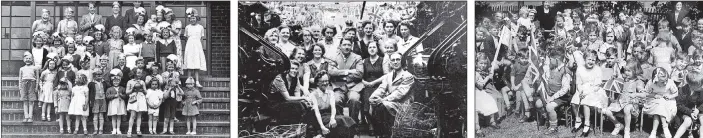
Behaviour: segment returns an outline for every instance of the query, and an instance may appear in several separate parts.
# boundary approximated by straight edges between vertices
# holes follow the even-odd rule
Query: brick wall
[[[211,39],[212,48],[211,57],[211,76],[229,76],[230,72],[230,45],[230,2],[211,2],[210,10],[211,16],[211,29],[209,30],[212,34]]]

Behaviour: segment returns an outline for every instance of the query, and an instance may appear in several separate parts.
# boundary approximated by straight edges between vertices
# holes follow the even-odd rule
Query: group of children
[[[664,136],[678,138],[691,133],[703,134],[703,129],[697,129],[698,117],[703,116],[700,112],[703,76],[703,18],[696,21],[684,16],[681,22],[672,22],[664,18],[649,18],[641,11],[622,11],[618,12],[606,11],[599,13],[589,8],[564,9],[556,14],[554,27],[550,31],[540,27],[540,21],[535,19],[536,10],[524,7],[518,12],[497,12],[491,17],[482,18],[477,26],[476,39],[477,60],[476,65],[476,114],[484,116],[487,125],[476,125],[500,129],[498,122],[512,112],[522,117],[521,122],[529,122],[539,117],[544,118],[550,123],[543,123],[551,128],[544,134],[549,135],[557,133],[557,114],[572,114],[575,118],[572,133],[582,130],[581,136],[588,136],[591,131],[591,116],[601,113],[615,125],[612,135],[617,135],[624,129],[624,137],[629,138],[631,125],[634,119],[639,120],[641,114],[654,121],[649,138],[657,137],[658,126],[662,126]],[[619,114],[624,115],[624,125],[615,117]],[[477,136],[486,136],[481,129],[477,129]],[[558,110],[567,106],[573,111]],[[670,131],[669,125],[676,127]]]
[[[87,29],[83,30],[64,22],[76,22],[71,19],[73,12],[70,8],[66,10],[67,19],[62,20],[54,33],[51,25],[47,28],[37,29],[33,36],[33,45],[31,50],[24,53],[25,66],[21,67],[19,72],[20,98],[24,103],[24,122],[29,123],[33,122],[34,103],[40,101],[41,121],[52,121],[52,114],[58,115],[60,133],[70,133],[77,134],[81,125],[83,126],[83,133],[88,135],[87,122],[92,115],[93,134],[102,134],[104,129],[105,116],[110,117],[112,129],[111,134],[122,134],[121,126],[122,118],[129,116],[127,133],[130,137],[135,123],[136,134],[141,135],[142,114],[148,114],[149,134],[157,134],[157,127],[159,116],[163,116],[163,128],[160,134],[175,134],[173,125],[177,120],[177,108],[182,108],[181,114],[187,118],[187,134],[195,136],[197,125],[196,117],[199,113],[198,107],[203,98],[200,93],[197,71],[206,69],[206,65],[201,42],[204,31],[202,26],[198,24],[197,12],[193,9],[187,9],[190,25],[186,26],[184,36],[188,37],[185,54],[185,61],[181,62],[181,48],[175,44],[180,36],[180,22],[174,22],[172,10],[158,6],[156,17],[145,23],[144,9],[136,10],[137,23],[123,31],[121,25],[109,26],[109,38],[103,34],[106,30],[105,25],[87,23]],[[183,87],[180,80],[181,68],[195,72],[196,78],[188,76]],[[110,19],[125,19],[119,16],[119,2],[113,5],[117,18],[110,17]],[[89,16],[94,13],[93,9],[95,4],[91,3]],[[75,119],[75,126],[71,129],[71,119]],[[150,28],[150,23],[159,23]],[[48,10],[43,10],[44,14],[48,15]],[[159,33],[150,33],[158,29]],[[44,23],[41,18],[37,23]],[[127,35],[122,37],[123,32]]]

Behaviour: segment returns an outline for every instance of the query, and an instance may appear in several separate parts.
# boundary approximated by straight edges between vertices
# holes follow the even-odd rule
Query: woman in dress
[[[59,32],[62,34],[69,36],[73,36],[77,34],[78,32],[78,25],[76,21],[74,19],[74,11],[73,9],[69,7],[70,8],[66,8],[64,14],[65,14],[65,18],[59,22],[57,28],[57,32]]]
[[[338,34],[337,27],[329,25],[322,29],[322,31],[324,38],[319,41],[318,43],[322,45],[327,51],[325,51],[324,57],[330,59],[331,59],[339,54],[339,44],[341,43],[340,39],[334,37]]]
[[[280,38],[279,43],[275,46],[278,46],[286,56],[290,56],[294,53],[292,52],[297,46],[290,41],[292,31],[290,27],[288,26],[281,26],[280,28],[279,26],[280,34]]]
[[[107,42],[109,44],[110,48],[108,55],[109,59],[110,59],[109,62],[108,67],[114,67],[118,65],[118,58],[121,53],[122,55],[124,42],[121,38],[122,34],[121,28],[118,26],[113,26],[110,33],[111,37]]]
[[[315,44],[312,49],[313,50],[308,52],[308,55],[313,55],[313,59],[303,64],[304,72],[302,85],[303,89],[308,89],[317,88],[317,84],[314,79],[317,76],[327,72],[330,67],[335,65],[335,63],[334,62],[329,60],[324,57],[326,50],[324,46],[320,44]]]
[[[31,28],[32,32],[42,31],[43,32],[49,34],[53,32],[54,26],[50,21],[50,11],[46,9],[42,9],[42,12],[41,19],[34,21]]]
[[[323,73],[315,78],[318,86],[318,88],[312,90],[310,100],[313,102],[312,107],[314,111],[314,119],[308,119],[308,125],[312,125],[313,129],[320,133],[326,137],[349,138],[353,138],[356,132],[352,127],[357,123],[351,118],[342,114],[341,100],[344,96],[339,88],[333,89],[329,82],[330,75]],[[307,117],[311,118],[313,117],[309,116]]]
[[[362,94],[361,98],[363,106],[363,115],[361,124],[369,124],[366,121],[370,120],[370,104],[368,100],[370,96],[379,86],[383,79],[379,79],[387,73],[383,70],[384,66],[382,59],[384,56],[380,49],[380,47],[376,41],[372,41],[368,43],[368,49],[369,57],[363,60],[363,73],[362,77],[363,79],[362,84],[364,84],[365,88]],[[365,121],[363,118],[367,118]]]
[[[136,39],[136,28],[130,28],[126,30],[127,34],[128,43],[122,47],[123,51],[123,52],[126,56],[126,66],[131,69],[134,69],[136,66],[136,62],[140,55],[142,46],[141,44],[137,44]]]
[[[672,137],[668,127],[670,122],[673,119],[677,112],[676,103],[675,99],[678,95],[678,89],[674,82],[669,78],[669,74],[665,68],[661,67],[657,67],[653,73],[652,81],[647,84],[645,88],[649,95],[647,95],[647,101],[644,106],[643,111],[646,114],[654,116],[654,120],[652,130],[649,137],[654,138],[657,136],[657,131],[660,122],[664,131],[664,135],[668,138]]]
[[[413,25],[409,22],[405,21],[399,24],[398,29],[398,35],[399,33],[401,39],[398,40],[398,48],[397,52],[404,53],[409,50],[410,47],[416,43],[419,39],[419,38],[412,35],[412,33],[416,33],[412,30],[411,29]],[[420,45],[416,47],[415,52],[419,53],[423,51],[423,47],[421,43]],[[413,55],[415,54],[410,54]]]
[[[89,116],[88,103],[88,94],[89,90],[87,86],[88,81],[87,80],[87,76],[83,74],[77,75],[76,81],[76,86],[71,89],[72,93],[72,97],[68,111],[68,114],[74,116],[75,122],[75,126],[73,134],[78,134],[78,128],[82,125],[78,123],[82,123],[84,135],[88,135],[87,128],[87,117]]]
[[[381,38],[382,41],[393,41],[393,43],[396,43],[400,41],[401,39],[396,32],[396,23],[393,21],[386,21],[382,23],[383,27],[383,34]]]
[[[142,114],[147,111],[146,98],[146,84],[144,80],[144,70],[140,68],[136,68],[132,73],[131,80],[127,84],[126,90],[126,94],[129,98],[126,110],[130,112],[129,125],[127,133],[130,137],[132,134],[133,126],[136,122],[137,129],[136,130],[137,135],[141,136],[141,130]]]
[[[196,87],[203,87],[199,82],[200,78],[199,71],[207,71],[207,63],[205,55],[203,49],[202,40],[205,35],[205,31],[203,26],[199,24],[200,18],[196,10],[190,8],[186,12],[188,13],[190,24],[185,29],[185,35],[188,39],[186,44],[185,55],[184,61],[185,69],[189,71],[189,77],[192,77],[195,73],[195,83]]]
[[[56,77],[57,76],[58,68],[57,61],[53,59],[49,59],[49,61],[47,61],[47,65],[45,65],[44,70],[41,74],[40,78],[41,92],[39,96],[39,101],[43,102],[42,111],[42,121],[52,120],[51,119],[51,111],[56,98],[54,92],[54,88],[56,87],[58,80]]]
[[[382,47],[378,44],[379,40],[374,34],[376,26],[375,24],[370,21],[363,21],[362,24],[363,30],[359,32],[361,38],[360,43],[360,47],[364,48],[368,48],[369,43],[373,42],[377,43],[377,47],[379,48],[378,52],[383,52],[383,47]],[[368,53],[366,54],[370,54],[372,53]]]
[[[301,32],[302,38],[303,40],[302,44],[297,48],[302,48],[306,51],[307,51],[311,50],[313,45],[315,44],[315,39],[314,41],[313,35],[311,31],[307,29],[303,29]],[[312,58],[313,57],[309,57],[308,59]]]

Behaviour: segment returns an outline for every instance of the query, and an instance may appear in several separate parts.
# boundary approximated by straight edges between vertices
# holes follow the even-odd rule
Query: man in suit
[[[114,1],[112,9],[113,13],[112,16],[107,17],[105,24],[105,27],[109,30],[106,32],[112,32],[112,30],[111,30],[113,26],[118,26],[123,30],[119,30],[122,31],[126,30],[127,22],[126,23],[127,19],[125,17],[120,15],[120,10],[121,8],[119,3]]]
[[[133,4],[134,4],[134,8],[126,10],[125,17],[127,21],[127,25],[137,24],[138,17],[136,12],[135,11],[140,8],[141,8],[142,4],[140,1],[134,1]],[[146,15],[148,15],[147,13]]]
[[[361,108],[360,93],[363,89],[364,85],[359,82],[363,81],[361,80],[363,72],[363,61],[361,56],[356,54],[352,52],[353,42],[351,39],[345,39],[341,41],[340,48],[340,53],[332,57],[332,61],[336,62],[336,66],[332,66],[329,72],[331,79],[331,83],[334,88],[340,88],[346,92],[347,106],[349,109],[350,116],[356,121],[358,122],[359,120],[357,116]]]
[[[80,18],[80,22],[79,29],[80,27],[80,32],[83,32],[84,35],[91,35],[90,33],[94,27],[94,26],[98,24],[102,24],[102,16],[97,13],[97,9],[95,5],[95,2],[89,2],[88,7],[89,13],[82,16],[81,20]]]
[[[118,59],[118,65],[112,68],[115,69],[120,69],[122,72],[121,80],[119,86],[126,87],[129,80],[131,80],[130,75],[131,77],[131,71],[129,67],[126,67],[126,58],[124,55],[120,55]]]
[[[396,52],[390,55],[390,59],[392,71],[382,77],[383,80],[381,84],[370,96],[369,101],[374,108],[373,110],[374,127],[377,132],[382,138],[386,137],[390,137],[391,132],[390,130],[393,126],[396,114],[400,107],[410,102],[411,96],[412,94],[409,93],[410,89],[414,82],[415,77],[409,72],[403,69],[401,62],[402,62],[401,54]]]
[[[667,20],[669,21],[669,28],[670,28],[675,32],[673,33],[678,34],[681,29],[682,29],[681,24],[682,26],[683,18],[686,16],[687,12],[688,11],[683,10],[683,6],[682,2],[677,2],[675,5],[675,10],[667,16]]]

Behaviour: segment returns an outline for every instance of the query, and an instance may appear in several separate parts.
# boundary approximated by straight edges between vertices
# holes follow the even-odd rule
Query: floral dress
[[[631,115],[635,116],[639,116],[640,111],[640,107],[643,105],[644,101],[644,97],[643,97],[645,93],[640,93],[645,90],[645,86],[644,81],[637,79],[633,79],[625,81],[623,86],[622,91],[619,98],[617,100],[610,104],[611,105],[607,108],[611,111],[615,112],[619,112],[623,110],[626,106],[630,105],[633,107],[631,111]]]
[[[55,83],[57,74],[57,71],[51,71],[47,69],[41,73],[41,92],[39,95],[39,101],[46,103],[54,103],[56,98],[54,92]]]
[[[117,66],[119,61],[118,60],[119,55],[122,54],[123,48],[121,47],[125,44],[124,43],[121,39],[110,39],[107,41],[110,47],[110,51],[108,55],[109,59],[108,67],[113,67]]]
[[[71,102],[72,92],[67,89],[62,89],[64,90],[57,90],[55,91],[56,97],[55,101],[56,105],[54,106],[58,107],[54,110],[59,113],[66,113],[69,111],[69,107]]]

